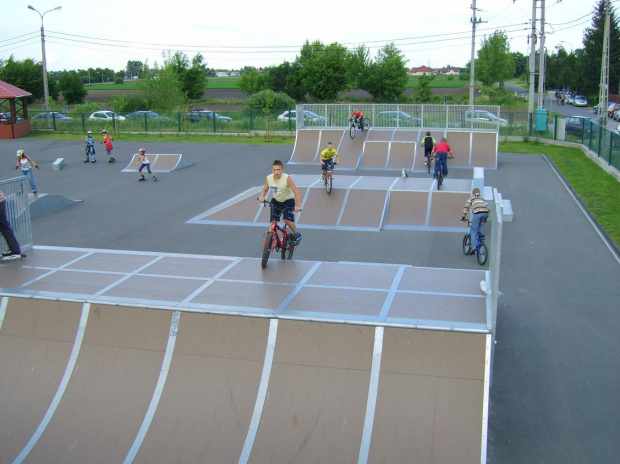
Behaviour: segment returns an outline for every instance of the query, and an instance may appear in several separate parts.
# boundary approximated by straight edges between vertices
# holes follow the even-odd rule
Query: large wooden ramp
[[[297,131],[295,144],[290,164],[311,164],[318,163],[318,156],[331,140],[340,155],[341,168],[348,169],[400,170],[404,168],[408,170],[424,171],[424,153],[420,143],[426,133],[427,129],[401,129],[371,128],[368,132],[358,133],[355,138],[351,139],[347,130],[337,129],[301,129]],[[498,139],[498,132],[429,130],[437,142],[445,136],[453,150],[455,157],[449,161],[449,168],[470,168],[479,167],[497,169]]]
[[[0,408],[0,461],[5,462],[61,462],[65,463],[240,462],[262,463],[285,462],[409,462],[413,454],[420,463],[485,463],[491,340],[489,298],[480,291],[479,282],[487,278],[485,271],[420,268],[402,265],[339,263],[273,260],[264,271],[257,259],[102,250],[35,247],[24,261],[0,267]]]

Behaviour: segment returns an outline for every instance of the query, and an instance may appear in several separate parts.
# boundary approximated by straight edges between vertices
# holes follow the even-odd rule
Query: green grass
[[[620,183],[590,159],[578,148],[572,148],[549,145],[538,142],[500,142],[499,147],[501,152],[532,154],[544,154],[548,156],[576,193],[598,223],[605,231],[617,247],[620,246]]]
[[[87,84],[83,87],[88,91],[93,90],[138,90],[138,82],[132,81],[130,82],[126,82],[122,84],[107,83],[93,84]],[[237,89],[240,77],[212,77],[208,79],[207,89]]]

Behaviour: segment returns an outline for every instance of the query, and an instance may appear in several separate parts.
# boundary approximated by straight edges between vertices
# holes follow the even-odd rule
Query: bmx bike
[[[267,231],[265,232],[262,250],[261,268],[266,268],[270,255],[272,251],[280,252],[282,260],[291,260],[293,256],[296,243],[294,236],[289,230],[286,224],[282,221],[283,225],[279,224],[285,211],[293,208],[288,207],[280,210],[276,220],[271,221]],[[262,200],[263,207],[269,206],[273,211],[274,205],[268,201]]]

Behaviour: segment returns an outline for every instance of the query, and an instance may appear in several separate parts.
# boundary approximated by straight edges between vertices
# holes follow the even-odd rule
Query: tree
[[[12,55],[7,60],[0,62],[0,79],[14,86],[31,93],[33,96],[28,98],[28,102],[30,102],[43,99],[43,88],[42,67],[41,63],[35,63],[32,59],[28,59],[21,61],[15,61]]]
[[[125,72],[127,77],[131,79],[135,76],[141,76],[144,66],[142,62],[140,61],[133,60],[129,60],[127,63]]]
[[[526,56],[520,52],[512,52],[511,55],[515,64],[515,70],[514,77],[519,78],[527,73],[529,57]]]
[[[188,57],[182,52],[177,51],[173,54],[168,53],[167,60],[165,57],[165,63],[173,69],[179,80],[181,87],[181,91],[186,94],[189,99],[199,99],[203,97],[207,82],[205,64],[203,64],[203,58],[201,54],[196,54],[191,61],[191,65]]]
[[[142,109],[170,111],[175,110],[182,106],[185,102],[185,98],[181,88],[181,84],[173,66],[169,63],[160,69],[156,67],[154,71],[154,75],[149,74],[138,81],[138,87],[140,96],[148,107]]]
[[[364,45],[360,45],[352,52],[348,54],[346,61],[347,75],[347,79],[351,88],[355,88],[364,89],[366,80],[369,74],[371,61],[369,49]]]
[[[365,79],[364,88],[376,99],[380,101],[391,102],[398,100],[403,94],[408,77],[408,71],[405,65],[407,62],[398,48],[391,42],[379,50],[376,60],[370,64],[368,75]]]
[[[323,45],[320,41],[316,41],[311,44],[307,41],[302,47],[300,55],[296,60],[300,67],[300,79],[303,87],[313,100],[322,101],[332,101],[336,100],[339,94],[347,89],[348,84],[347,79],[347,72],[345,64],[345,60],[347,56],[347,50],[344,46],[334,43],[327,46]]]
[[[502,89],[505,80],[509,79],[515,75],[515,64],[511,54],[507,35],[501,31],[497,31],[488,38],[483,40],[481,48],[478,52],[478,56],[475,65],[476,78],[481,81],[484,85],[491,86],[497,82]]]
[[[430,102],[432,95],[432,91],[430,87],[430,83],[435,79],[435,75],[426,75],[426,74],[419,77],[417,85],[415,87],[412,98],[415,103],[423,103]]]
[[[283,110],[294,107],[295,103],[290,97],[282,93],[273,92],[272,90],[264,90],[254,94],[249,100],[248,106],[252,109],[263,112],[266,116],[267,125],[266,140],[270,142],[270,116],[273,111],[278,110]]]
[[[265,79],[263,74],[257,72],[257,70],[253,68],[248,69],[247,66],[242,73],[238,85],[240,91],[247,95],[251,95],[257,93],[265,88]]]
[[[279,92],[284,93],[296,101],[304,101],[307,93],[303,85],[301,75],[301,64],[297,62],[291,63],[285,61],[282,65],[266,68],[264,75],[264,88]]]
[[[74,71],[63,73],[58,82],[58,89],[62,94],[66,103],[69,104],[76,104],[83,103],[87,93],[82,78]]]
[[[579,59],[578,72],[580,78],[577,85],[580,92],[586,95],[593,96],[598,95],[599,90],[604,33],[605,16],[606,8],[605,10],[606,0],[600,0],[594,9],[594,14],[592,20],[592,27],[584,29],[583,48],[583,56]],[[610,86],[609,93],[618,93],[618,80],[614,76],[620,75],[620,62],[615,51],[620,50],[620,33],[618,29],[618,24],[613,7],[610,16],[610,61],[609,66]]]

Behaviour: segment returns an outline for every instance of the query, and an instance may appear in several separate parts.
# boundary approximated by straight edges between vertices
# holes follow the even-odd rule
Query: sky
[[[162,64],[164,51],[183,51],[190,59],[199,52],[208,67],[218,70],[242,69],[245,65],[261,68],[294,61],[304,43],[318,40],[326,45],[336,42],[352,49],[364,43],[370,50],[371,58],[375,58],[378,50],[392,41],[403,54],[409,68],[425,65],[431,67],[464,66],[470,61],[472,44],[472,0],[436,0],[432,2],[392,0],[366,1],[311,0],[302,2],[267,0],[152,0],[148,2],[125,0],[0,0],[0,60],[12,56],[17,60],[32,59],[41,62],[41,16],[27,7],[31,5],[44,15],[47,70],[52,71],[95,68],[125,69],[128,60]],[[476,0],[476,17],[481,20],[476,29],[476,51],[485,36],[502,29],[508,37],[511,50],[529,55],[528,37],[531,33],[532,0]],[[545,17],[545,47],[550,54],[560,45],[568,51],[582,47],[584,30],[592,25],[592,14],[598,0],[546,0]],[[541,10],[537,9],[537,28],[539,32]],[[620,0],[613,0],[614,9]]]

